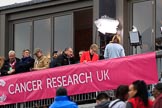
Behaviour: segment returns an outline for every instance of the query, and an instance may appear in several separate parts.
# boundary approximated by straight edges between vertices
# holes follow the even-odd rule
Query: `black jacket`
[[[76,63],[75,62],[74,58],[68,58],[66,54],[63,52],[62,54],[57,57],[56,62],[56,66],[62,66],[72,64]]]
[[[50,63],[50,68],[56,67],[56,58],[53,58]]]
[[[9,67],[5,65],[5,62],[2,67],[0,69],[0,76],[4,76],[7,75],[8,70],[9,72]]]
[[[32,67],[33,69],[35,60],[31,57],[30,56],[28,57],[22,58],[18,64],[16,72],[17,70],[18,73],[23,72],[29,72]]]
[[[8,75],[8,73],[7,73],[10,69],[11,66],[10,65],[9,59],[7,59],[4,64],[2,70],[2,75]],[[16,58],[15,71],[15,73],[17,73],[17,69],[20,59],[18,58]]]
[[[103,102],[102,102],[99,104],[94,107],[96,108],[110,108],[108,107],[110,103],[109,101],[105,101]]]

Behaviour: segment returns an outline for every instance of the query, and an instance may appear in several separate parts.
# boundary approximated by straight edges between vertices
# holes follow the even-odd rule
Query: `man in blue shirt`
[[[77,104],[71,101],[70,100],[68,96],[67,95],[67,90],[65,88],[61,87],[59,87],[56,91],[56,96],[54,100],[54,101],[49,108],[78,108]]]

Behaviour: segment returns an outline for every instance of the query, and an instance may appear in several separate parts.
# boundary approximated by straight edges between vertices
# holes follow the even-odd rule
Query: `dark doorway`
[[[92,34],[93,27],[92,29],[93,21],[93,16],[92,12],[93,13],[92,9],[87,9],[89,10],[83,10],[75,12],[74,13],[74,44],[75,56],[78,60],[79,62],[79,56],[78,54],[80,50],[88,50],[90,46],[92,43],[92,38],[93,32]]]

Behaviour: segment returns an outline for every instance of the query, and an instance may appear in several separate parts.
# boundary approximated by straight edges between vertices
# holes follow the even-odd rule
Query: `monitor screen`
[[[139,43],[140,39],[139,41],[139,34],[136,30],[135,32],[131,31],[129,32],[130,38],[130,43],[133,44]]]

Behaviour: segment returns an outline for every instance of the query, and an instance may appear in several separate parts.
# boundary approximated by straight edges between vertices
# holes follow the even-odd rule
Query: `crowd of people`
[[[148,93],[147,86],[144,80],[137,80],[133,82],[128,86],[126,85],[119,85],[115,91],[115,98],[113,101],[110,97],[106,92],[101,92],[97,95],[96,100],[96,105],[93,107],[98,108],[162,108],[162,83],[160,83],[156,84],[153,90],[153,93],[154,99],[150,99]],[[54,98],[54,102],[51,104],[49,108],[78,108],[77,104],[71,100],[70,99],[67,94],[68,94],[66,88],[60,87],[56,89],[56,97]]]
[[[115,100],[110,100],[109,96],[105,93],[99,93],[96,99],[97,105],[96,104],[95,108],[161,108],[162,106],[162,83],[158,83],[154,86],[152,94],[154,98],[155,99],[150,98],[150,95],[149,95],[146,83],[142,80],[137,80],[133,82],[129,86],[125,85],[121,85],[117,88],[116,93]]]
[[[22,58],[20,59],[16,57],[16,53],[14,50],[10,50],[8,54],[8,59],[3,58],[5,57],[0,56],[0,76],[4,76],[13,74],[25,72],[34,71],[61,66],[73,64],[77,63],[88,62],[94,62],[98,60],[99,60],[98,50],[99,48],[97,44],[92,44],[87,52],[83,50],[79,51],[79,55],[80,59],[81,60],[77,61],[76,60],[73,53],[73,49],[69,47],[67,48],[62,52],[55,51],[54,50],[51,61],[47,56],[45,56],[40,48],[36,48],[34,51],[35,60],[33,57],[32,59],[31,53],[29,49],[26,49],[22,51]],[[111,42],[106,46],[104,55],[105,59],[115,58],[125,56],[124,49],[120,43],[120,36],[116,35],[114,35]]]
[[[27,72],[31,71],[35,71],[44,69],[57,67],[60,66],[68,65],[77,63],[81,62],[96,61],[99,59],[97,52],[98,48],[99,47],[95,44],[92,44],[89,51],[79,52],[81,58],[79,62],[75,60],[73,52],[73,49],[69,47],[70,48],[65,48],[65,50],[61,53],[60,53],[56,51],[53,52],[53,55],[51,60],[46,56],[45,56],[40,48],[36,48],[34,52],[35,58],[35,59],[31,57],[31,53],[29,49],[27,49],[23,50],[22,54],[22,58],[20,59],[16,57],[16,55],[15,51],[11,50],[9,51],[8,55],[8,59],[3,58],[5,57],[0,56],[0,76],[4,76],[13,74]]]
[[[31,53],[29,49],[26,49],[22,51],[22,58],[20,59],[16,57],[16,54],[14,50],[10,50],[8,54],[8,59],[3,58],[5,57],[0,56],[0,76],[4,76],[13,74],[40,70],[50,68],[78,63],[93,62],[99,60],[99,56],[97,53],[99,48],[97,44],[92,44],[89,49],[88,51],[81,50],[78,54],[79,54],[80,59],[79,61],[75,61],[75,60],[72,47],[67,48],[62,52],[54,51],[52,55],[52,59],[51,60],[46,56],[45,56],[40,48],[35,48],[34,53],[35,59],[31,57]],[[126,85],[121,85],[117,88],[116,93],[116,98],[115,100],[111,100],[109,96],[105,93],[99,93],[96,99],[97,104],[94,108],[162,108],[162,83],[158,83],[154,88],[153,93],[152,93],[155,99],[156,100],[153,100],[149,99],[149,97],[146,83],[143,81],[137,80],[132,83],[129,87]],[[125,56],[124,48],[123,47],[120,43],[120,36],[116,35],[114,35],[111,42],[106,45],[104,54],[104,58],[107,59],[116,58]],[[74,102],[70,101],[67,95],[67,90],[62,87],[57,89],[54,103],[49,107],[52,108],[77,108],[78,106]]]

